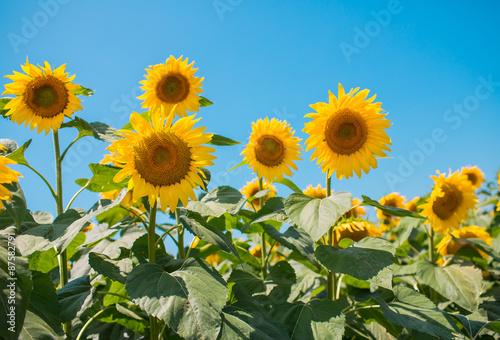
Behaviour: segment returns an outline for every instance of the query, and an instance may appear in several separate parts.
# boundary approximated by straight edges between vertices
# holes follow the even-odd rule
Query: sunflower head
[[[372,224],[366,221],[356,221],[352,220],[345,223],[340,224],[335,227],[334,234],[334,243],[333,245],[337,247],[339,242],[344,238],[348,238],[356,242],[366,237],[381,237],[381,230],[377,228]]]
[[[259,191],[259,182],[257,177],[251,181],[246,183],[246,184],[242,189],[241,187],[240,191],[246,199],[253,196]],[[267,195],[263,197],[264,204],[268,199],[272,197],[276,197],[276,188],[270,183],[264,180],[262,184],[263,190],[271,190]],[[255,199],[250,203],[246,203],[245,208],[249,209],[253,206],[257,212],[260,210],[260,199]]]
[[[328,172],[329,177],[335,172],[338,179],[353,177],[353,172],[361,178],[361,171],[368,173],[371,168],[377,168],[377,157],[386,157],[385,151],[391,152],[388,146],[392,142],[384,130],[389,128],[391,124],[382,113],[381,102],[373,103],[376,95],[366,100],[369,93],[368,89],[358,92],[359,88],[353,89],[346,95],[343,88],[339,83],[338,98],[329,91],[329,103],[322,102],[310,105],[316,112],[305,115],[313,120],[305,124],[303,131],[310,135],[305,143],[307,151],[314,148],[311,160],[316,159],[321,166],[323,172]]]
[[[420,197],[416,196],[418,197],[415,197],[411,200],[406,203],[404,209],[414,212],[418,213],[417,208],[417,203],[420,199]]]
[[[181,117],[187,116],[187,111],[192,112],[199,112],[199,98],[198,94],[205,92],[201,89],[203,78],[193,76],[198,69],[193,67],[194,62],[188,64],[188,58],[183,60],[182,56],[176,59],[171,55],[165,62],[165,64],[158,64],[146,69],[147,74],[144,76],[147,79],[139,82],[144,85],[141,88],[146,92],[137,99],[143,99],[142,107],[154,110],[164,107],[166,113],[170,112]],[[171,110],[176,106],[175,110]]]
[[[106,160],[122,168],[114,177],[114,182],[119,182],[128,178],[128,190],[133,189],[132,202],[136,202],[141,197],[148,196],[150,205],[159,199],[162,211],[169,207],[172,213],[177,206],[179,199],[184,207],[188,202],[188,198],[197,199],[194,190],[203,184],[202,178],[204,174],[200,168],[213,164],[215,156],[211,155],[214,149],[203,145],[211,140],[212,134],[203,133],[205,127],[194,128],[194,124],[200,120],[194,116],[183,117],[172,124],[174,115],[170,114],[166,120],[162,119],[164,112],[152,111],[150,117],[151,123],[137,113],[133,113],[130,118],[134,131],[121,129],[120,133],[124,138],[113,142],[108,149],[111,154]]]
[[[364,207],[359,205],[363,202],[359,199],[354,197],[352,204],[352,209],[345,213],[343,217],[347,219],[352,218],[359,218],[365,215],[366,215],[366,211]]]
[[[18,182],[18,178],[23,176],[19,173],[11,169],[6,165],[11,164],[18,164],[14,161],[1,155],[0,156],[0,210],[4,210],[3,200],[8,200],[12,198],[12,194],[9,189],[1,184],[10,184],[14,182]]]
[[[322,188],[320,184],[317,185],[317,187],[314,187],[310,184],[307,188],[303,190],[303,192],[304,194],[314,198],[318,198],[321,199],[326,198],[326,193],[327,195],[326,188]]]
[[[438,171],[438,176],[431,176],[435,183],[431,195],[424,204],[421,205],[422,210],[421,214],[428,218],[427,222],[430,223],[434,231],[438,233],[449,233],[449,230],[458,229],[463,221],[468,215],[468,210],[474,208],[477,202],[477,198],[474,194],[474,189],[465,175],[461,174],[457,171],[453,173],[450,172],[448,176]]]
[[[249,142],[240,155],[244,155],[244,159],[258,176],[266,179],[271,182],[276,179],[281,180],[285,175],[292,176],[292,172],[291,168],[298,170],[294,162],[301,159],[300,154],[301,147],[299,143],[301,139],[297,137],[293,137],[294,132],[287,122],[274,119],[264,118],[252,123],[252,131],[249,138]]]
[[[464,244],[453,240],[452,236],[456,238],[464,239],[473,238],[478,238],[482,240],[489,245],[492,245],[492,238],[490,234],[483,228],[476,226],[467,226],[457,230],[453,230],[450,235],[445,236],[436,246],[438,253],[442,255],[452,255],[457,253],[461,248],[466,247],[471,247],[476,249],[480,255],[484,258],[488,258],[490,256],[488,254],[470,244],[471,245]]]
[[[51,128],[54,132],[60,128],[65,116],[71,117],[74,111],[82,110],[81,102],[72,92],[80,87],[72,82],[75,76],[69,77],[69,74],[65,72],[66,63],[58,68],[52,69],[49,63],[45,61],[44,66],[37,66],[30,64],[27,60],[25,65],[20,65],[25,74],[14,71],[14,75],[6,75],[5,77],[10,79],[14,82],[5,85],[5,90],[2,94],[9,94],[17,96],[9,101],[4,108],[7,111],[6,116],[10,116],[13,121],[19,124],[29,125],[31,129],[37,128],[37,134],[44,130],[47,135]]]
[[[206,263],[207,262],[214,267],[215,267],[224,260],[216,253],[213,253],[205,258]]]
[[[474,189],[478,189],[482,184],[485,180],[485,177],[483,172],[476,166],[469,166],[467,167],[463,167],[461,170],[461,174],[466,176],[469,181]]]
[[[384,231],[389,230],[393,227],[399,224],[400,218],[395,216],[390,215],[386,213],[379,209],[377,209],[377,216],[380,221],[380,228]],[[405,198],[398,193],[391,193],[381,198],[378,202],[382,205],[404,209],[406,205],[404,204]]]

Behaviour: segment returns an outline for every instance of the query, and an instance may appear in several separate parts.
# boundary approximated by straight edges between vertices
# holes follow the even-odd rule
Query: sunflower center
[[[446,220],[452,216],[455,211],[459,208],[462,202],[463,197],[461,192],[453,185],[449,184],[445,184],[442,188],[444,195],[437,198],[432,206],[433,211],[441,220]]]
[[[258,140],[255,147],[255,155],[257,160],[261,163],[267,166],[271,167],[279,165],[284,159],[285,150],[282,141],[275,136],[271,135],[262,135]]]
[[[68,97],[68,91],[63,82],[54,76],[47,75],[45,76],[37,77],[27,84],[24,94],[26,104],[35,114],[44,118],[50,118],[62,113],[65,109],[69,102]]]
[[[179,74],[170,74],[166,76],[158,83],[156,91],[157,94],[160,99],[165,102],[174,104],[182,101],[188,96],[190,89],[188,80],[183,75]]]
[[[353,154],[364,146],[368,136],[368,129],[365,121],[361,115],[357,112],[347,108],[338,111],[328,120],[325,129],[325,139],[330,149],[337,154],[346,155]]]
[[[178,183],[185,178],[189,171],[191,163],[191,152],[189,146],[181,139],[172,133],[162,131],[147,136],[138,143],[134,150],[134,164],[137,171],[146,182],[156,186],[169,186]]]
[[[467,176],[468,180],[474,185],[476,184],[478,179],[477,179],[476,175],[472,173],[468,173]]]

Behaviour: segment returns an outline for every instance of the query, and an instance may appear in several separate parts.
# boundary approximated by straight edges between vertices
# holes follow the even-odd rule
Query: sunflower
[[[11,120],[19,124],[30,125],[30,129],[37,127],[37,134],[44,130],[47,135],[51,127],[55,132],[60,128],[65,116],[71,117],[74,111],[82,110],[81,102],[73,92],[80,87],[72,82],[76,75],[69,77],[65,70],[66,64],[52,70],[50,65],[46,60],[43,67],[30,64],[27,59],[26,64],[20,66],[26,74],[14,71],[14,75],[6,75],[5,77],[10,79],[15,82],[5,85],[6,90],[3,94],[17,95],[5,105],[4,109],[9,111],[4,115],[11,116]]]
[[[379,209],[377,209],[377,216],[380,221],[380,228],[384,231],[388,230],[395,226],[399,224],[400,218],[395,216],[390,215]],[[392,193],[380,198],[379,202],[381,205],[405,209],[405,203],[404,205],[405,198],[397,193]]]
[[[170,114],[166,120],[162,119],[163,114],[163,109],[151,113],[151,123],[137,113],[133,113],[130,118],[132,125],[136,132],[129,130],[123,130],[119,132],[124,138],[116,141],[107,148],[113,154],[106,159],[123,168],[114,177],[114,182],[119,182],[129,177],[128,190],[133,190],[132,201],[136,202],[141,197],[148,196],[150,205],[159,199],[163,211],[169,206],[171,212],[175,211],[179,198],[184,207],[188,202],[188,198],[197,199],[194,190],[197,186],[203,185],[202,178],[204,174],[200,168],[213,164],[214,156],[210,154],[215,149],[203,145],[211,140],[212,134],[202,132],[207,128],[201,127],[193,128],[195,123],[200,119],[195,119],[195,115],[181,118],[172,125],[174,115]]]
[[[213,253],[205,258],[205,261],[209,263],[211,266],[215,267],[224,260],[216,253]]]
[[[194,112],[199,112],[199,101],[201,98],[197,94],[205,92],[201,89],[203,78],[193,76],[198,68],[192,69],[194,62],[188,65],[188,58],[183,60],[182,56],[176,59],[171,55],[165,62],[165,64],[158,64],[146,69],[146,80],[140,81],[143,85],[141,88],[146,91],[143,95],[139,96],[138,99],[143,99],[142,107],[154,110],[164,107],[165,111],[183,117],[187,116],[187,111]],[[172,110],[175,105],[176,109]]]
[[[414,212],[418,213],[417,209],[417,205],[416,204],[420,199],[420,197],[416,196],[418,197],[415,197],[411,200],[406,203],[404,209]]]
[[[359,205],[363,202],[359,198],[354,198],[352,203],[352,207],[349,211],[344,214],[345,219],[352,218],[359,218],[362,216],[366,215],[366,211],[364,207]]]
[[[338,244],[343,238],[348,238],[356,242],[366,237],[381,237],[381,231],[372,224],[366,221],[350,221],[345,223],[337,225],[334,231],[334,246],[338,246]]]
[[[240,191],[246,199],[253,196],[259,191],[259,183],[258,178],[256,178],[250,182],[247,182],[246,184],[242,189],[241,187]],[[267,201],[270,197],[276,197],[276,187],[264,180],[262,184],[263,190],[271,190],[267,195],[263,197],[263,202]],[[260,199],[255,199],[250,203],[246,203],[245,207],[248,209],[253,206],[257,212],[260,210]]]
[[[14,161],[1,155],[0,156],[0,210],[4,210],[3,200],[8,200],[12,198],[12,194],[9,189],[8,189],[1,184],[9,184],[14,182],[18,182],[18,177],[22,177],[22,175],[16,171],[13,170],[8,167],[7,168],[7,164],[18,164]],[[4,149],[0,144],[0,149],[4,151]]]
[[[467,167],[463,167],[461,170],[461,174],[466,175],[471,184],[474,189],[478,189],[482,184],[485,180],[485,177],[483,172],[476,166],[469,166]]]
[[[311,136],[305,142],[306,150],[315,149],[310,160],[317,159],[317,163],[321,164],[322,172],[328,172],[329,177],[335,172],[338,179],[353,177],[353,171],[361,178],[361,169],[367,174],[371,168],[377,168],[377,157],[386,157],[384,150],[390,152],[391,141],[384,129],[388,129],[392,123],[384,117],[380,102],[372,103],[376,96],[366,99],[370,90],[366,89],[358,93],[359,88],[353,89],[346,95],[343,88],[339,83],[338,98],[329,91],[329,104],[321,102],[309,106],[318,112],[306,114],[306,117],[314,119],[306,124],[303,130]]]
[[[480,255],[484,258],[488,258],[490,256],[488,254],[470,244],[470,245],[460,243],[453,240],[452,236],[456,238],[464,239],[473,238],[478,238],[482,240],[489,245],[492,245],[492,238],[490,234],[483,228],[476,226],[467,226],[457,230],[453,230],[450,235],[445,236],[436,246],[439,254],[444,255],[452,255],[457,253],[461,248],[466,247],[471,247],[476,249]]]
[[[294,161],[302,159],[299,157],[301,148],[299,143],[301,139],[297,137],[293,137],[294,132],[287,122],[274,119],[265,118],[264,120],[260,119],[252,123],[252,132],[249,138],[249,142],[241,154],[245,156],[244,159],[258,176],[266,179],[271,182],[276,179],[281,180],[284,175],[292,176],[292,172],[290,168],[297,170]]]
[[[317,187],[314,187],[310,184],[307,188],[303,190],[303,192],[304,194],[314,198],[317,198],[322,199],[326,197],[326,188],[322,188],[320,184],[319,183]]]
[[[426,222],[430,222],[433,229],[438,233],[448,233],[452,229],[458,229],[463,220],[467,217],[469,209],[473,209],[477,202],[477,198],[474,194],[474,189],[465,175],[461,174],[457,171],[446,176],[438,171],[438,176],[431,176],[435,183],[431,195],[424,204],[419,207],[424,210],[420,213],[429,219]]]

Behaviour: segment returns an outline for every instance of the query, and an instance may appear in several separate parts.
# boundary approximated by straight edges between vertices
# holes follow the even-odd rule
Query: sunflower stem
[[[331,271],[327,271],[327,295],[328,299],[335,300],[336,300],[336,285],[337,285],[335,273]],[[326,197],[329,197],[331,194],[331,178],[329,174],[327,172],[326,179]],[[328,245],[332,245],[334,244],[333,239],[333,226],[329,228],[327,238],[327,243]]]
[[[267,255],[266,242],[266,238],[265,231],[263,231],[261,235],[261,250],[262,266],[261,264],[262,270],[262,279],[265,280],[267,276]],[[263,191],[263,178],[259,176],[259,191]],[[262,197],[259,197],[259,201],[260,209],[262,209],[264,202],[264,197],[260,196]]]
[[[148,251],[149,263],[155,263],[156,241],[156,231],[155,233],[156,225],[157,202],[156,199],[154,203],[150,209],[150,214],[148,234]],[[150,340],[157,340],[158,338],[157,320],[154,316],[150,316]]]
[[[53,130],[53,136],[54,150],[55,160],[56,182],[56,194],[55,198],[56,202],[56,211],[58,216],[63,213],[63,198],[62,175],[61,167],[62,161],[60,151],[60,146],[58,132]],[[68,282],[68,270],[67,265],[68,261],[67,254],[66,250],[63,250],[58,256],[59,267],[60,281],[60,288],[64,287]],[[63,323],[63,330],[66,335],[66,339],[71,340],[72,338],[72,326],[71,321]]]
[[[435,262],[435,258],[433,248],[435,247],[433,246],[434,240],[434,232],[431,225],[430,227],[429,225],[429,231],[428,235],[429,243],[429,261],[434,264]]]
[[[66,148],[61,155],[60,158],[61,164],[65,156],[71,147],[72,146],[81,138],[83,138],[79,136],[73,140]]]
[[[178,232],[178,242],[177,242],[179,258],[181,259],[185,259],[184,242],[184,227],[181,227]],[[177,208],[175,209],[175,213],[176,221],[177,225],[180,225],[180,210],[181,209]]]
[[[53,188],[44,176],[40,173],[34,168],[29,165],[30,164],[25,164],[26,168],[27,167],[40,177],[44,182],[46,184],[55,200],[57,201],[57,195]]]
[[[76,192],[67,205],[64,211],[65,211],[69,210],[73,202],[81,192],[82,192],[87,188],[90,183],[90,180],[88,180],[86,184],[80,189]]]

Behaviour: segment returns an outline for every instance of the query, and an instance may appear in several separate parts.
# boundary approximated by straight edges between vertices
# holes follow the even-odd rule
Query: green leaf
[[[77,85],[80,87],[72,91],[74,95],[92,96],[94,93],[94,91],[81,85]]]
[[[296,279],[295,271],[289,263],[285,261],[280,261],[271,267],[269,274],[266,278],[265,283],[274,287],[269,294],[269,297],[272,303],[276,305],[286,302],[286,301],[290,294],[292,286],[296,283],[297,277]]]
[[[215,339],[219,333],[222,323],[220,314],[228,296],[228,290],[225,282],[218,272],[201,260],[190,258],[185,261],[181,268],[171,273],[167,273],[163,268],[156,264],[142,264],[135,268],[127,279],[126,288],[128,293],[137,305],[149,314],[164,320],[169,327],[185,339]]]
[[[407,210],[395,207],[389,206],[383,206],[378,202],[366,196],[362,195],[363,201],[361,205],[366,205],[375,207],[390,215],[399,217],[403,217],[407,216],[415,218],[424,219],[424,220],[427,218],[417,213]]]
[[[146,233],[136,239],[133,243],[131,250],[134,256],[142,263],[146,262],[149,257],[149,243],[148,234]],[[157,247],[155,251],[155,256],[158,257],[162,256],[166,256],[167,254],[165,247],[164,242],[159,242],[160,236],[155,233],[155,242],[157,242]],[[170,254],[169,257],[173,258]]]
[[[59,340],[64,338],[63,335],[65,333],[56,333],[44,320],[34,313],[30,311],[27,311],[25,320],[24,321],[21,332],[18,339],[21,340]]]
[[[204,176],[202,174],[200,177],[203,183],[203,184],[201,187],[202,190],[207,191],[207,189],[211,179],[211,172],[207,169],[203,167],[198,168],[203,172]]]
[[[50,248],[43,251],[36,251],[28,256],[30,264],[30,269],[33,271],[39,271],[43,273],[47,273],[58,266],[58,260],[55,248]],[[67,255],[68,260],[71,260],[72,256],[76,253],[78,247],[82,245],[85,240],[85,236],[83,232],[80,232],[72,241],[66,249]]]
[[[251,269],[253,267],[246,265],[238,265],[231,273],[228,279],[228,282],[233,282],[240,285],[249,295],[253,295],[257,293],[266,292],[266,287],[263,280]]]
[[[123,284],[117,281],[114,281],[108,280],[107,292],[113,293],[121,295],[128,297],[127,290],[126,292],[125,284]],[[129,300],[116,295],[109,294],[105,294],[103,300],[103,306],[105,307],[119,303],[126,302],[130,301]]]
[[[395,247],[399,247],[403,243],[409,238],[411,233],[412,233],[413,229],[416,229],[419,224],[421,220],[413,217],[410,217],[406,216],[408,217],[404,217],[400,220],[400,224],[392,231],[395,233],[396,237],[394,244]]]
[[[200,202],[194,201],[190,201],[185,209],[187,210],[198,213],[203,216],[210,216],[219,217],[227,212],[230,214],[237,214],[245,202],[245,199],[239,191],[229,186],[221,186],[212,190],[203,197]]]
[[[79,133],[77,138],[82,138],[88,136],[90,136],[105,142],[112,143],[117,140],[123,138],[119,135],[116,134],[117,130],[106,124],[99,122],[94,122],[90,123],[76,116],[71,120],[62,124],[61,123],[61,128],[73,127],[78,129]]]
[[[37,271],[32,271],[33,289],[30,298],[30,302],[27,309],[39,317],[56,333],[60,334],[62,331],[60,324],[61,324],[59,317],[59,307],[58,298],[53,283],[48,275]]]
[[[351,208],[352,202],[352,195],[347,192],[337,192],[331,196],[323,199],[313,198],[301,193],[293,193],[286,199],[285,206],[285,210],[293,222],[299,227],[309,233],[314,241],[318,241],[339,218]]]
[[[366,280],[388,289],[392,289],[392,266],[394,262],[394,256],[395,250],[392,244],[384,239],[368,237],[361,240],[354,246],[344,249],[339,248],[327,245],[321,245],[317,247],[315,251],[316,257],[322,265],[333,272],[347,274],[361,280]]]
[[[135,312],[118,304],[115,305],[115,306],[105,310],[102,314],[99,315],[96,319],[102,322],[111,323],[116,323],[126,327],[134,332],[139,333],[145,335],[147,330],[149,326],[149,321],[145,319],[139,315]]]
[[[128,183],[128,178],[122,181],[117,183],[113,181],[114,176],[121,170],[121,168],[108,165],[97,164],[92,162],[89,166],[94,176],[90,180],[90,182],[87,186],[88,179],[77,179],[75,182],[82,187],[86,185],[88,190],[94,192],[104,192],[114,190],[120,190],[125,187],[126,187]]]
[[[231,139],[217,134],[213,134],[211,141],[206,144],[208,144],[218,146],[229,146],[241,144],[242,143]]]
[[[0,314],[0,336],[6,339],[17,339],[24,321],[26,312],[32,289],[32,279],[28,261],[20,255],[15,244],[15,228],[8,228],[0,231],[0,286],[2,287],[0,291],[0,308],[2,311]]]
[[[324,300],[315,304],[311,303],[295,302],[292,304],[287,304],[277,307],[273,314],[280,321],[285,325],[292,339],[303,340],[301,339],[330,340],[336,339],[341,340],[344,333],[345,321],[345,316],[342,312],[342,310],[336,302],[329,300]]]
[[[386,319],[394,324],[417,331],[446,339],[454,339],[454,332],[458,333],[458,329],[453,321],[433,304],[432,302],[423,295],[414,290],[404,286],[394,286],[394,292],[396,297],[395,301],[388,304],[383,300],[380,300],[380,307],[383,312]]]
[[[11,98],[0,98],[0,116],[1,114],[4,118],[8,119],[11,117],[6,115],[9,110],[4,108],[7,104],[9,102],[13,99]]]
[[[208,106],[213,105],[213,102],[212,102],[206,98],[201,96],[200,95],[199,105],[200,107],[204,107]]]
[[[1,185],[11,192],[12,196],[11,199],[4,201],[4,208],[8,216],[10,216],[11,220],[5,222],[11,225],[11,221],[16,225],[18,231],[21,229],[21,226],[28,214],[28,211],[26,205],[26,201],[22,190],[18,182],[14,182],[12,183],[3,183]]]
[[[275,182],[278,183],[282,184],[286,186],[292,190],[296,193],[302,193],[304,192],[289,179],[285,178],[282,179]]]
[[[67,322],[80,315],[92,304],[94,298],[95,288],[90,283],[90,276],[84,276],[71,281],[58,291],[57,293],[60,309],[60,314],[59,314],[61,322]]]
[[[190,232],[204,241],[215,245],[221,250],[233,254],[237,257],[239,257],[238,253],[234,247],[230,239],[221,231],[215,227],[205,221],[201,215],[195,213],[191,213],[187,216],[180,216],[180,221]]]
[[[270,221],[275,221],[283,223],[290,223],[291,221],[285,211],[285,200],[280,197],[272,197],[265,202],[264,207],[259,210],[256,214],[254,218],[242,228],[243,233],[251,225],[255,223],[265,222]],[[258,192],[263,192],[263,190]]]
[[[462,266],[454,264],[443,267],[437,266],[427,261],[420,261],[417,266],[417,274],[421,281],[435,290],[440,294],[451,301],[472,312],[478,309],[479,302],[482,291],[482,275],[480,270],[472,266]]]
[[[15,161],[19,164],[25,165],[29,165],[25,158],[24,153],[31,143],[31,139],[26,142],[20,147],[18,148],[13,152],[7,155],[6,158],[8,158]]]
[[[487,316],[485,310],[479,310],[475,312],[465,316],[460,314],[448,313],[450,317],[458,319],[462,325],[466,328],[468,333],[474,338],[489,324]]]
[[[248,162],[244,159],[243,161],[229,169],[224,175],[226,175],[237,168],[242,166],[246,164],[248,164]]]
[[[98,273],[103,275],[115,281],[125,284],[128,274],[132,271],[133,267],[132,260],[128,258],[120,259],[122,260],[114,260],[110,259],[107,255],[90,252],[89,255],[89,263],[92,268]]]

